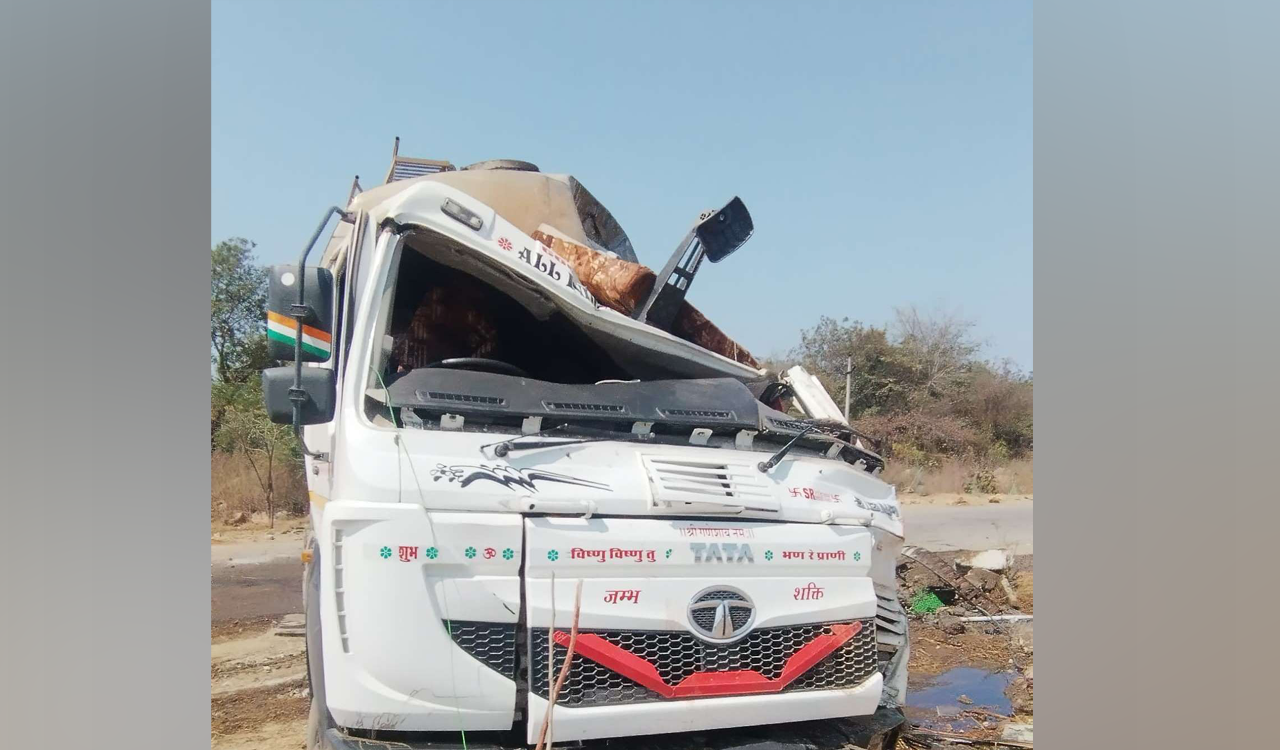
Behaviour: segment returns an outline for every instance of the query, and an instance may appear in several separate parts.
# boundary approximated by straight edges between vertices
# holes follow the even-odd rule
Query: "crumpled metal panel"
[[[629,316],[644,302],[656,281],[656,272],[642,265],[617,258],[612,258],[587,247],[558,238],[537,230],[530,235],[570,265],[579,279],[598,302]],[[750,353],[725,334],[704,315],[686,301],[682,305],[673,325],[671,333],[703,348],[752,367],[759,368],[759,363]]]
[[[585,234],[590,239],[626,261],[638,264],[638,258],[628,237],[611,213],[575,178],[569,177],[569,183],[574,203]]]

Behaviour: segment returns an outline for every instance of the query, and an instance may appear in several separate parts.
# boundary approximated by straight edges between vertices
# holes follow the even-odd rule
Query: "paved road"
[[[982,550],[992,548],[1010,549],[1017,554],[1032,554],[1032,515],[1033,501],[1007,501],[1002,503],[970,506],[924,505],[903,505],[903,512],[908,545],[936,551],[953,550]]]
[[[292,534],[283,534],[272,540],[265,540],[211,544],[211,564],[215,567],[225,567],[229,565],[237,565],[255,564],[280,561],[288,559],[299,561],[304,540],[302,535]]]
[[[302,565],[300,557],[303,542],[301,536],[289,535],[275,540],[211,545],[211,620],[215,623],[231,620],[246,620],[302,612]]]

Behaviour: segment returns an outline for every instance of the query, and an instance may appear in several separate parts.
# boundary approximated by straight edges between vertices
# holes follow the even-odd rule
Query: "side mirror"
[[[271,358],[284,361],[327,362],[332,354],[332,339],[334,282],[332,273],[327,269],[317,267],[290,265],[276,265],[269,268],[267,319],[268,353]],[[298,343],[298,316],[300,312],[302,319],[300,357]]]
[[[666,331],[670,330],[704,257],[715,264],[729,256],[750,238],[753,232],[753,221],[741,198],[735,197],[719,210],[702,212],[694,226],[684,237],[662,271],[658,275],[647,300],[632,313],[633,319],[644,322]]]
[[[262,377],[262,387],[266,409],[272,422],[279,424],[293,424],[295,399],[301,407],[299,411],[300,425],[323,424],[333,420],[336,400],[336,373],[328,368],[302,367],[298,387],[295,391],[294,385],[296,373],[294,365],[264,369]]]
[[[742,246],[753,234],[753,221],[743,201],[736,196],[729,203],[719,210],[702,219],[696,228],[695,233],[707,258],[714,263],[718,263]]]

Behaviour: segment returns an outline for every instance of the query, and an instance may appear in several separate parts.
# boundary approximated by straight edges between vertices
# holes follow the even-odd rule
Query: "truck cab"
[[[449,162],[400,158],[398,148],[384,185],[354,194],[345,208],[318,262],[272,267],[268,322],[270,346],[289,365],[264,372],[264,392],[272,419],[296,425],[304,452],[312,515],[304,585],[312,710],[307,747],[426,747],[495,738],[516,746],[860,716],[902,704],[906,688],[907,630],[894,579],[904,529],[894,488],[878,477],[884,462],[850,426],[817,380],[800,368],[772,374],[697,311],[684,297],[703,259],[719,262],[750,236],[751,220],[740,200],[700,215],[661,274],[642,267],[619,224],[576,179],[507,161],[456,169]]]

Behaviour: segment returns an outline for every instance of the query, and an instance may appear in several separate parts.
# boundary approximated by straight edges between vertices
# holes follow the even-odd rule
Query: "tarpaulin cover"
[[[629,316],[644,303],[657,280],[655,272],[645,266],[618,258],[613,258],[585,246],[564,240],[539,230],[530,235],[570,265],[581,282],[601,304]],[[671,333],[698,346],[754,368],[760,367],[757,360],[746,350],[730,338],[688,302],[684,301],[674,321]]]

